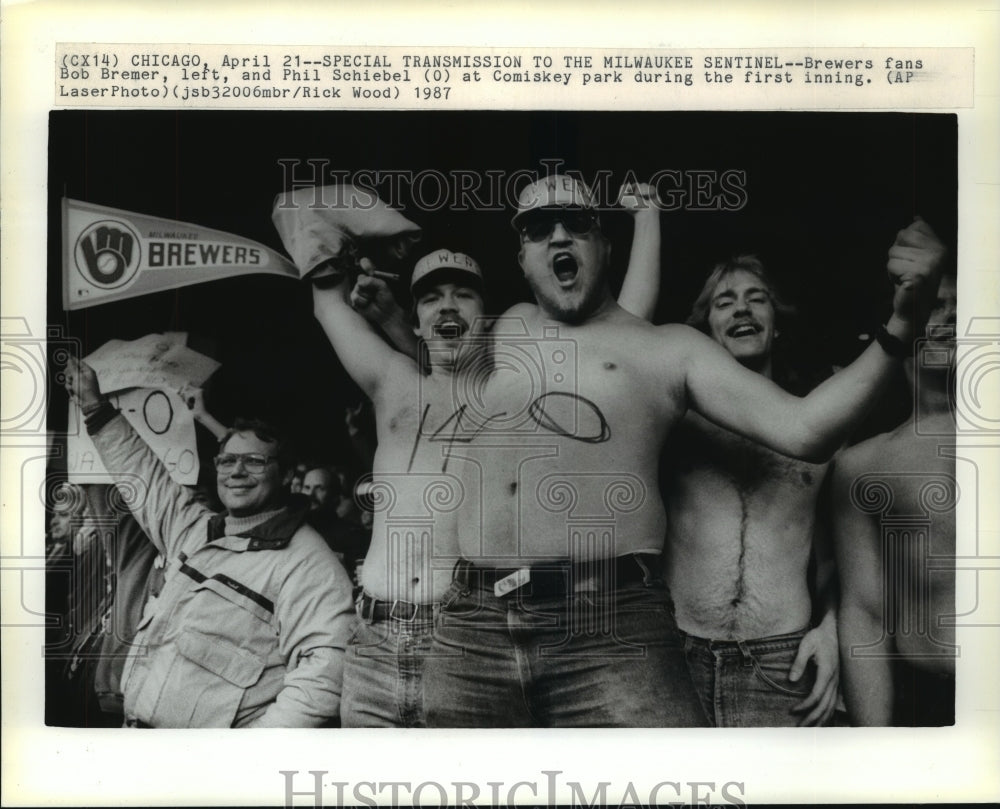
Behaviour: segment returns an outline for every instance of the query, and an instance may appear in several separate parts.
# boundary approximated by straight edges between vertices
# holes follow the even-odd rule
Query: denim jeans
[[[429,727],[689,727],[707,725],[688,673],[668,591],[660,580],[648,574],[645,581],[561,595],[532,595],[526,586],[498,598],[492,589],[454,581],[442,605],[426,670],[426,707]]]
[[[408,621],[392,618],[376,621],[359,618],[346,654],[341,705],[341,727],[425,727],[423,669],[431,644],[433,620]]]
[[[720,727],[775,727],[796,726],[801,716],[790,711],[809,694],[815,682],[815,667],[810,663],[797,683],[789,681],[788,674],[802,639],[808,630],[793,633],[745,641],[714,641],[686,635],[684,643],[688,665],[701,702],[713,725]]]

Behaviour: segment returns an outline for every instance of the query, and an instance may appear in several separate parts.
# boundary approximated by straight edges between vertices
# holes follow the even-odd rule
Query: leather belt
[[[498,598],[520,590],[524,595],[539,596],[562,596],[583,591],[603,591],[629,584],[660,580],[661,556],[657,554],[635,553],[612,558],[581,562],[559,561],[519,568],[503,568],[481,567],[465,559],[459,560],[455,567],[453,579],[466,587],[492,591]]]
[[[434,604],[417,604],[402,600],[388,601],[379,601],[363,591],[356,603],[358,613],[362,620],[373,623],[393,620],[408,623],[427,621],[432,621],[434,616]]]

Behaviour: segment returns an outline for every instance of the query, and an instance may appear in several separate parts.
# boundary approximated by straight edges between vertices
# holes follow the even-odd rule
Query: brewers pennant
[[[243,237],[190,224],[64,198],[63,203],[63,306],[71,310],[224,278],[251,273],[284,275],[297,280],[301,277],[295,265],[272,249]]]

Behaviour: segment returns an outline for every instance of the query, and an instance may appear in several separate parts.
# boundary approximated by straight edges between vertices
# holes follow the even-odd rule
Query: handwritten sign
[[[197,484],[199,465],[193,416],[174,390],[137,388],[108,396],[110,401],[125,417],[143,440],[163,463],[175,481],[184,485]],[[69,410],[67,467],[69,481],[79,483],[113,482],[96,447],[81,422],[78,407],[70,402]]]

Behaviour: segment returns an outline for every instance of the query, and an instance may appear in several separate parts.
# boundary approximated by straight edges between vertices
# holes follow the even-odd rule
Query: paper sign
[[[143,440],[163,463],[175,481],[185,485],[195,485],[198,479],[199,465],[193,416],[175,391],[137,388],[108,396],[112,405],[119,409]],[[77,483],[101,483],[114,482],[101,460],[99,452],[81,422],[79,408],[70,402],[67,445],[67,462],[68,480]]]
[[[144,388],[177,390],[188,384],[201,387],[221,364],[185,346],[186,334],[180,331],[163,334],[151,334],[133,341],[111,340],[86,357],[85,361],[97,374],[101,391],[105,393],[138,387]]]

